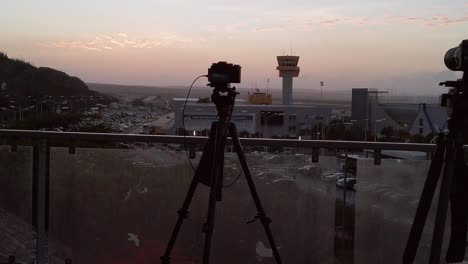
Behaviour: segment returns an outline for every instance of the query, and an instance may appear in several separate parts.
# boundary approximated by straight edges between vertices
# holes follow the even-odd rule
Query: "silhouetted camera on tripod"
[[[253,200],[256,206],[257,214],[246,223],[253,223],[256,219],[260,221],[264,228],[272,250],[273,256],[277,264],[281,264],[281,258],[269,226],[271,220],[266,214],[260,201],[259,195],[257,191],[240,142],[236,126],[231,120],[234,108],[235,100],[237,93],[235,87],[230,87],[230,83],[240,83],[241,77],[241,66],[221,61],[213,64],[208,70],[208,78],[209,82],[208,86],[213,87],[213,92],[211,96],[211,101],[215,104],[218,117],[218,121],[213,122],[210,131],[208,140],[204,147],[203,152],[191,183],[181,208],[178,212],[179,215],[163,256],[161,256],[161,264],[171,264],[171,253],[184,219],[188,217],[188,211],[192,198],[199,183],[206,185],[210,188],[207,217],[202,229],[205,234],[205,240],[202,264],[210,264],[210,257],[212,238],[214,232],[216,203],[221,202],[222,198],[224,161],[225,148],[229,137],[233,145],[239,161]]]
[[[463,40],[459,46],[449,49],[445,55],[444,62],[450,70],[464,72],[460,80],[443,82],[439,85],[450,87],[449,91],[441,96],[441,105],[447,108],[449,116],[447,122],[449,130],[439,133],[436,142],[436,146],[412,226],[403,257],[403,264],[413,263],[436,188],[441,174],[442,177],[437,211],[433,233],[430,257],[430,264],[439,264],[442,248],[445,228],[445,224],[449,201],[451,210],[451,230],[449,246],[445,258],[448,263],[456,263],[464,260],[465,250],[467,243],[468,207],[468,171],[465,158],[464,144],[468,144],[468,86],[468,40]]]

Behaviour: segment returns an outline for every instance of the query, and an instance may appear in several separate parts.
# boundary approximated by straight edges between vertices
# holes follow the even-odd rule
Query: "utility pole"
[[[266,91],[267,96],[268,94],[269,84],[269,80],[271,79],[267,78],[267,82]]]
[[[323,90],[324,82],[322,81],[320,82],[321,92],[321,96],[320,97],[322,101],[323,94]]]

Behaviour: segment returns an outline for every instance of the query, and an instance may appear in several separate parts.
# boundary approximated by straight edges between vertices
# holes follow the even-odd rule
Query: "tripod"
[[[462,80],[450,81],[440,84],[455,88],[444,95],[442,105],[451,107],[452,111],[448,120],[448,133],[440,133],[436,141],[436,147],[423,189],[416,213],[403,256],[403,264],[413,263],[436,188],[443,167],[443,174],[441,182],[435,223],[433,233],[429,263],[436,264],[440,262],[448,204],[450,199],[451,211],[451,233],[449,247],[446,256],[446,262],[451,263],[463,261],[465,251],[467,231],[468,210],[467,206],[468,200],[468,179],[464,157],[463,144],[467,129],[467,122],[468,118],[463,116],[467,110],[467,96],[462,92],[468,82],[466,73]]]
[[[236,94],[235,87],[231,88],[227,83],[225,87],[215,87],[211,99],[215,103],[219,117],[218,121],[212,123],[208,141],[205,146],[198,166],[187,193],[181,209],[178,212],[178,217],[166,249],[164,254],[161,258],[161,264],[169,264],[171,260],[171,253],[181,227],[183,221],[188,215],[188,210],[198,184],[201,183],[210,187],[208,206],[207,220],[203,227],[203,231],[205,234],[205,240],[203,256],[203,263],[208,264],[210,261],[210,254],[212,238],[214,229],[216,202],[221,201],[222,196],[224,155],[224,151],[227,140],[227,136],[230,135],[254,202],[258,211],[256,215],[246,223],[249,223],[259,219],[264,227],[266,234],[273,252],[274,259],[278,264],[282,263],[279,253],[269,226],[271,220],[266,214],[261,203],[243,151],[240,142],[235,124],[230,122],[234,105]],[[221,95],[225,93],[228,95]]]

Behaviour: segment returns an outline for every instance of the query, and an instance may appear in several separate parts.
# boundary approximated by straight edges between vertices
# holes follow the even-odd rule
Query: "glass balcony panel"
[[[355,263],[401,263],[404,249],[426,177],[430,164],[430,160],[413,160],[383,159],[381,165],[374,165],[373,159],[359,159],[357,163],[356,208],[355,243]],[[433,199],[431,211],[427,221],[418,251],[415,263],[428,263],[433,229],[438,198],[438,188]],[[445,252],[450,226],[446,226],[443,252]],[[448,224],[451,217],[447,217]]]
[[[121,263],[140,261],[157,262],[167,243],[193,174],[184,152],[151,148],[131,150],[123,149],[77,149],[75,154],[68,154],[68,148],[51,148],[50,234],[61,246],[48,254],[58,258],[69,257],[79,263]],[[335,157],[321,157],[319,164],[312,164],[310,155],[278,154],[247,151],[247,158],[261,201],[268,216],[272,218],[271,228],[285,263],[331,263],[334,257],[336,184],[324,181],[323,171],[338,171],[338,164]],[[225,185],[233,185],[223,189],[222,202],[217,204],[212,253],[212,263],[245,263],[259,261],[272,262],[272,252],[260,221],[249,224],[244,223],[257,212],[243,175],[234,183],[241,170],[237,157],[233,152],[225,154]],[[190,216],[184,222],[172,255],[175,263],[196,263],[201,261],[204,239],[202,226],[206,219],[209,191],[205,185],[199,185],[190,209]],[[201,153],[192,161],[196,167]]]
[[[34,258],[35,242],[34,238],[35,234],[32,224],[32,192],[33,152],[32,147],[18,147],[16,152],[10,151],[10,146],[0,146],[0,162],[1,166],[0,179],[0,262],[7,260],[8,256],[15,256],[17,261],[21,263],[32,263]]]

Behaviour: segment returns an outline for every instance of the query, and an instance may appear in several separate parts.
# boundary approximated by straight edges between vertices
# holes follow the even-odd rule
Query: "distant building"
[[[326,122],[332,119],[332,108],[327,106],[295,105],[256,105],[248,104],[238,101],[235,106],[232,120],[236,125],[239,132],[245,132],[265,137],[298,137],[301,131],[310,129],[320,122]],[[196,100],[190,100],[186,105],[184,118],[182,114],[183,106],[185,102],[185,98],[173,98],[175,106],[175,130],[180,131],[183,127],[183,117],[186,131],[198,131],[209,130],[212,122],[217,120],[216,109],[214,103],[197,103]]]
[[[356,88],[352,90],[352,110],[351,119],[359,126],[374,131],[380,132],[382,128],[390,126],[397,130],[402,129],[406,130],[411,134],[419,134],[425,136],[432,133],[436,133],[443,129],[447,118],[447,114],[446,109],[436,104],[428,104],[424,103],[420,104],[412,103],[380,103],[379,94],[383,93],[376,90],[365,88]]]
[[[438,105],[434,105],[420,104],[418,112],[412,124],[409,129],[410,134],[419,134],[425,136],[432,133],[437,133],[444,129],[448,116],[446,108]]]
[[[397,130],[405,128],[404,125],[400,124],[393,119],[385,110],[379,103],[379,94],[386,93],[375,89],[363,88],[352,88],[352,99],[351,120],[358,126],[364,129],[371,131],[375,131],[380,132],[382,128],[387,127],[392,127]]]
[[[250,104],[267,105],[271,105],[272,103],[272,95],[267,93],[259,92],[257,88],[257,91],[248,94],[248,101]]]

